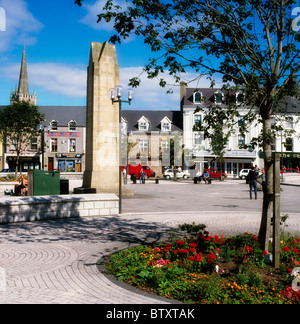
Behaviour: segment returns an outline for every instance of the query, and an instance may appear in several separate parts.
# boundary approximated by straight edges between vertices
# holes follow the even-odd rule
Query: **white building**
[[[181,83],[181,107],[183,114],[184,148],[192,156],[195,172],[199,169],[202,173],[205,168],[213,168],[218,169],[217,165],[216,156],[212,153],[210,140],[205,138],[203,132],[194,131],[194,126],[203,122],[205,112],[209,106],[216,105],[223,106],[225,93],[221,89],[203,88],[187,88],[185,83]],[[262,149],[258,148],[240,149],[240,145],[250,145],[252,139],[259,136],[261,129],[261,125],[255,122],[249,127],[249,132],[244,136],[240,134],[239,127],[248,111],[247,107],[243,106],[241,93],[236,93],[236,98],[237,102],[240,106],[239,111],[239,118],[237,116],[235,133],[230,137],[225,151],[223,168],[229,177],[233,178],[237,178],[241,169],[248,169],[253,165],[257,165],[261,170],[264,166]],[[300,111],[300,107],[294,98],[289,98],[284,108],[288,113],[288,120],[282,121],[279,113],[276,119],[274,116],[274,122],[280,123],[284,123],[283,128],[297,130],[289,139],[279,134],[273,146],[274,152],[282,152],[282,164],[288,168],[293,168],[300,167],[300,139],[296,136],[300,134],[300,126],[297,115]],[[204,110],[195,113],[197,108],[201,108]]]

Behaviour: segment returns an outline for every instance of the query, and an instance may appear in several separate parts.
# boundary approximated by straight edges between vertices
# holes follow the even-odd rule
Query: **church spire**
[[[25,45],[24,44],[23,53],[21,67],[19,82],[19,86],[18,91],[21,95],[21,93],[24,95],[29,95],[29,91],[28,76],[27,68],[26,55]]]
[[[28,77],[27,66],[26,55],[25,44],[23,48],[23,53],[21,65],[19,81],[19,85],[16,88],[16,92],[11,94],[11,104],[16,101],[27,101],[31,103],[32,105],[36,105],[36,92],[32,95],[29,94],[29,88]]]

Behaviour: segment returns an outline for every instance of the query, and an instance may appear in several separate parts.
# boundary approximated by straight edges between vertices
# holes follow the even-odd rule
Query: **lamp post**
[[[120,155],[119,162],[119,210],[119,214],[122,214],[122,182],[123,176],[121,158],[122,144],[121,140],[122,136],[121,117],[122,107],[122,103],[128,103],[130,106],[133,99],[134,93],[135,92],[131,89],[124,91],[124,88],[119,85],[114,88],[109,90],[108,94],[110,99],[112,102],[112,104],[117,103],[119,104],[119,124],[120,128],[119,145],[119,157]],[[125,93],[126,97],[126,100],[122,99]]]
[[[41,152],[40,150],[42,157],[42,165],[41,170],[44,170],[44,162],[45,158],[44,160],[45,146],[45,139],[44,135],[45,130],[45,126],[41,124],[40,126],[39,124],[39,131],[41,135]]]

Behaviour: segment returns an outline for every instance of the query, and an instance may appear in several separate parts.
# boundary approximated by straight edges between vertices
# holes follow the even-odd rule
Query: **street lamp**
[[[122,103],[127,103],[131,106],[131,103],[134,98],[134,91],[131,89],[127,89],[125,92],[123,87],[119,85],[109,90],[108,93],[109,98],[112,102],[112,104],[117,103],[119,104],[119,124],[120,128],[119,149],[120,163],[119,168],[119,214],[122,214],[122,181],[123,177],[122,174],[123,174],[122,170],[121,155],[122,145],[121,140],[122,132],[121,121]],[[125,96],[124,95],[126,96],[126,100],[125,100],[121,98]]]
[[[41,150],[40,152],[42,156],[42,163],[41,163],[42,165],[41,170],[44,170],[44,162],[45,146],[45,136],[44,138],[45,126],[42,124],[40,124],[39,127],[39,132],[41,135]]]

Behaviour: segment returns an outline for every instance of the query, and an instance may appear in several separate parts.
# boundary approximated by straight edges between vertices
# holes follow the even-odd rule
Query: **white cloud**
[[[30,91],[37,90],[37,96],[39,96],[39,90],[51,94],[55,101],[55,95],[60,96],[64,96],[67,98],[86,98],[87,71],[85,67],[73,65],[53,63],[37,63],[35,64],[28,64],[28,70]],[[142,82],[138,88],[134,89],[135,93],[135,99],[132,105],[132,109],[141,109],[162,110],[179,109],[180,99],[180,88],[178,84],[174,86],[174,80],[167,74],[154,79],[148,79],[145,72],[140,77]],[[11,80],[12,88],[17,84],[20,71],[20,63],[0,67],[0,73],[3,80]],[[126,68],[121,68],[120,75],[120,83],[126,89],[131,78],[139,76],[143,70],[143,67],[128,67]],[[203,78],[188,85],[191,87],[210,87],[210,81]],[[196,78],[195,74],[190,73],[183,76],[185,81],[189,81]],[[164,89],[159,86],[159,78],[164,78],[168,84]],[[166,94],[169,89],[173,90],[173,94]]]
[[[143,67],[129,67],[127,68],[121,68],[121,83],[125,89],[131,78],[140,76],[141,84],[138,88],[134,89],[135,93],[135,101],[137,102],[132,104],[139,109],[151,109],[155,110],[162,109],[180,109],[180,84],[174,84],[174,78],[167,73],[154,79],[148,79],[146,73],[141,74]],[[210,87],[211,81],[206,79],[205,77],[199,79],[197,74],[193,73],[185,73],[182,77],[182,81],[189,82],[188,86],[202,88]],[[165,89],[159,86],[160,79],[164,79],[167,83]],[[222,80],[216,80],[216,86],[220,86]],[[167,94],[168,89],[172,91],[172,94]]]
[[[83,3],[82,7],[84,8],[87,13],[86,14],[80,21],[82,23],[94,29],[99,30],[110,31],[108,32],[113,31],[113,24],[112,22],[108,23],[104,22],[97,23],[98,19],[98,14],[103,13],[103,8],[108,0],[98,0],[93,4],[92,5],[85,3]],[[114,1],[116,4],[117,2],[121,5],[121,1]]]
[[[30,88],[42,89],[46,92],[53,94],[62,95],[68,97],[75,97],[80,98],[86,96],[86,70],[79,67],[65,64],[51,63],[39,63],[35,64],[28,64],[29,84]],[[0,72],[4,78],[16,81],[18,79],[20,68],[20,64],[15,64],[0,68]]]
[[[13,44],[22,44],[26,43],[28,45],[34,44],[36,41],[35,35],[39,33],[43,26],[32,14],[28,9],[27,4],[25,0],[0,0],[0,7],[4,9],[6,14],[6,32],[0,32],[0,52],[3,52],[9,50],[13,47]]]

